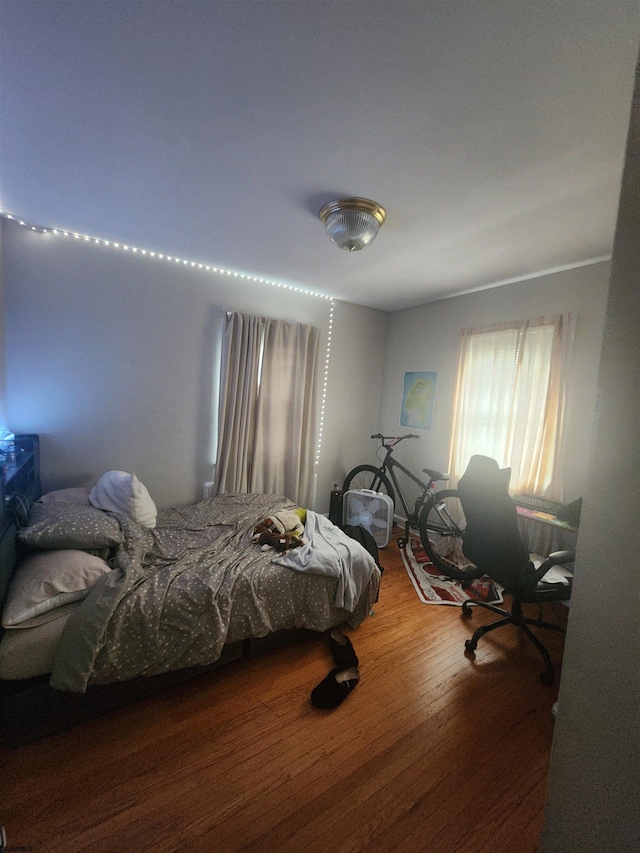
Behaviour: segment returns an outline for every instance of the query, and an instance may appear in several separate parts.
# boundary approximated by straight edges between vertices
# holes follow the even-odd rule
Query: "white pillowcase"
[[[137,522],[150,528],[156,527],[157,509],[145,486],[137,479],[136,475],[118,471],[109,471],[104,474],[92,489],[89,495],[89,501],[95,507],[102,510],[122,513]]]
[[[2,615],[2,626],[7,629],[32,627],[58,617],[57,608],[86,597],[90,589],[100,577],[111,570],[105,561],[84,551],[65,549],[39,552],[25,557],[18,566],[9,587]]]

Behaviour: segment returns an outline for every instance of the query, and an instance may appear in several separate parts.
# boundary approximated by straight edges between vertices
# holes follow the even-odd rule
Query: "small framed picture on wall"
[[[400,425],[408,428],[422,430],[431,430],[437,379],[437,371],[406,371],[404,377],[402,404],[400,418]]]

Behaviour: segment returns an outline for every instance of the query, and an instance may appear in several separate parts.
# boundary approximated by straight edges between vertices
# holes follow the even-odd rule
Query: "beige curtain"
[[[313,327],[266,318],[230,314],[227,318],[223,344],[218,451],[216,473],[216,492],[228,493],[241,492],[282,494],[305,507],[312,506],[317,409],[316,397],[319,330]]]
[[[482,328],[466,329],[462,331],[449,466],[453,485],[464,471],[472,454],[483,454],[496,459],[500,465],[512,469],[510,488],[512,493],[538,494],[556,500],[562,500],[562,458],[567,375],[575,327],[575,315],[563,314]]]
[[[237,313],[228,313],[225,318],[221,362],[221,378],[218,427],[218,442],[214,493],[245,493],[250,491],[250,478],[253,455],[253,443],[255,432],[255,402],[259,380],[263,338],[264,319]]]

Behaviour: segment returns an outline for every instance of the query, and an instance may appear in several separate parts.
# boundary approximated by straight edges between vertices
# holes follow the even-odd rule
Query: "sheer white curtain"
[[[512,468],[511,492],[543,495],[551,499],[562,500],[562,452],[567,373],[575,328],[575,315],[561,314],[482,328],[466,329],[462,331],[449,466],[452,483],[456,483],[473,454],[487,455],[497,460],[500,466]]]
[[[316,328],[269,318],[253,317],[233,313],[227,316],[223,344],[218,447],[216,474],[216,492],[261,492],[286,495],[302,506],[311,506],[313,498],[313,462],[316,433],[317,405],[317,357],[320,331]]]

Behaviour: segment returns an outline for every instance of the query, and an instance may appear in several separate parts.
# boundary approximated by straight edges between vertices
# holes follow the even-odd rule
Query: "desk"
[[[517,506],[518,526],[526,546],[530,552],[545,557],[554,551],[565,550],[575,551],[577,542],[578,529],[573,527],[567,522],[558,520],[553,515]]]

